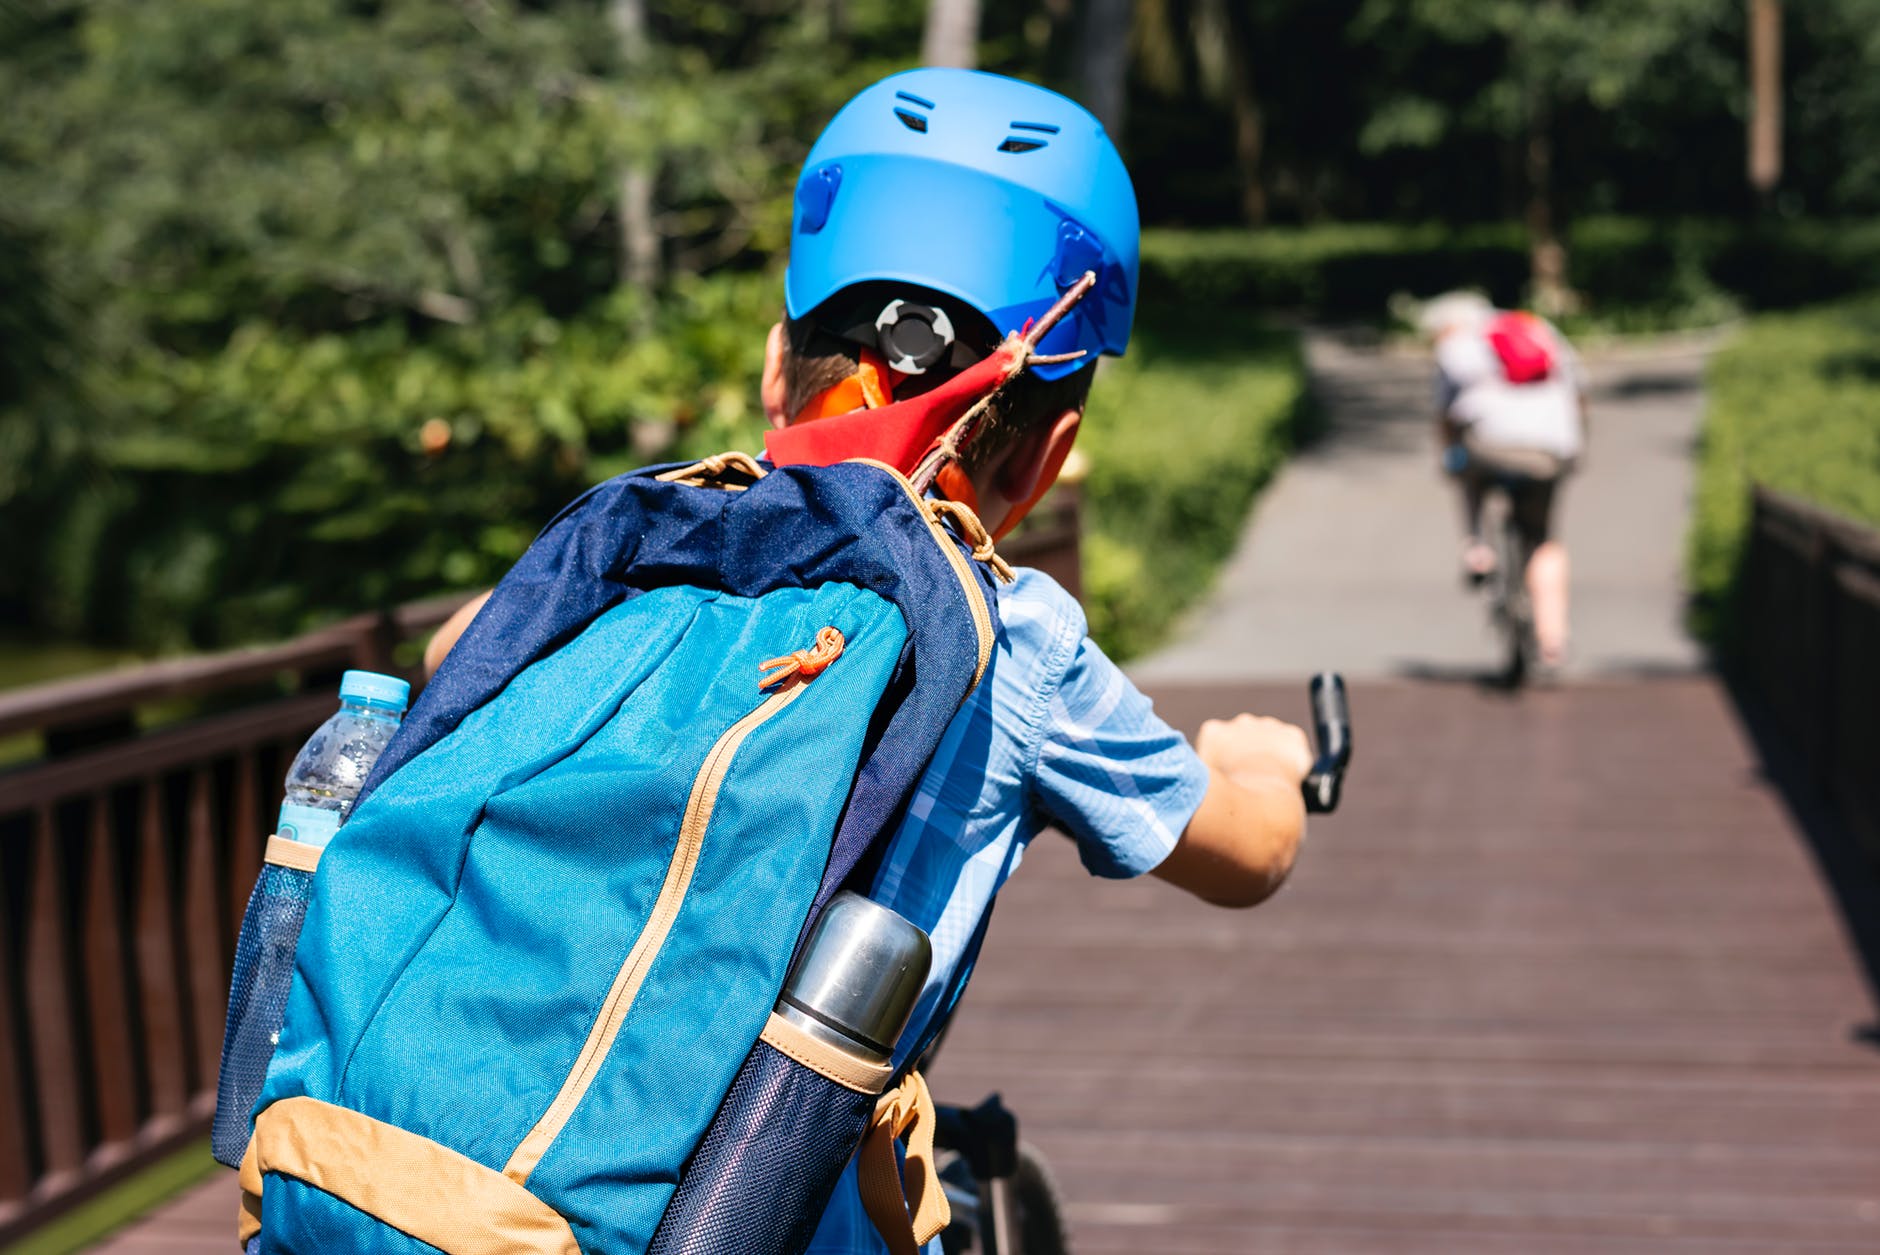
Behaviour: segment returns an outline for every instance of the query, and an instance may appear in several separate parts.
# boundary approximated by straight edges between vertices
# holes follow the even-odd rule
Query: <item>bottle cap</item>
[[[404,711],[408,703],[410,684],[406,681],[393,676],[362,670],[349,670],[343,673],[340,688],[341,701],[349,699]]]

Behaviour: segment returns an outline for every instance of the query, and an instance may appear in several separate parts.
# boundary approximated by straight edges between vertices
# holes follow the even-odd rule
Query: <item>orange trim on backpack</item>
[[[807,682],[819,675],[841,655],[846,643],[843,634],[834,626],[825,626],[819,630],[812,646],[786,655],[761,662],[760,671],[768,673],[760,676],[760,690],[793,678]]]

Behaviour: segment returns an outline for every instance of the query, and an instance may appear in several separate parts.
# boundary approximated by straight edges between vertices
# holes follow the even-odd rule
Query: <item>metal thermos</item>
[[[926,933],[891,910],[853,892],[843,891],[831,899],[811,934],[775,1008],[777,1014],[826,1043],[874,1063],[887,1062],[911,1014],[931,966],[932,946]]]
[[[682,1176],[649,1249],[650,1255],[796,1255],[808,1246],[841,1174],[860,1143],[876,1106],[877,1094],[837,1080],[760,1039],[751,1052]],[[933,953],[927,934],[895,913],[855,893],[841,892],[828,903],[813,929],[775,1007],[776,1015],[824,1045],[884,1071],[926,981]]]

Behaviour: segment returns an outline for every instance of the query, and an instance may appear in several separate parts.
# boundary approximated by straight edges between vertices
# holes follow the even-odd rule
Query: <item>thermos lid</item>
[[[885,1055],[890,1055],[917,1001],[931,965],[931,943],[926,933],[893,911],[853,892],[844,891],[829,900],[783,992],[783,1003]]]

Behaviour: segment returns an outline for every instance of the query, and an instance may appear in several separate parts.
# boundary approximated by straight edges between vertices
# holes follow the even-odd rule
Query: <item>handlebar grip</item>
[[[1310,683],[1310,694],[1319,752],[1322,759],[1335,760],[1340,769],[1349,763],[1352,748],[1349,703],[1343,677],[1335,672],[1324,672],[1313,677]]]
[[[1318,757],[1302,786],[1307,810],[1314,813],[1330,813],[1337,808],[1344,772],[1352,755],[1352,739],[1348,698],[1342,676],[1332,672],[1322,672],[1312,678],[1309,689]]]

